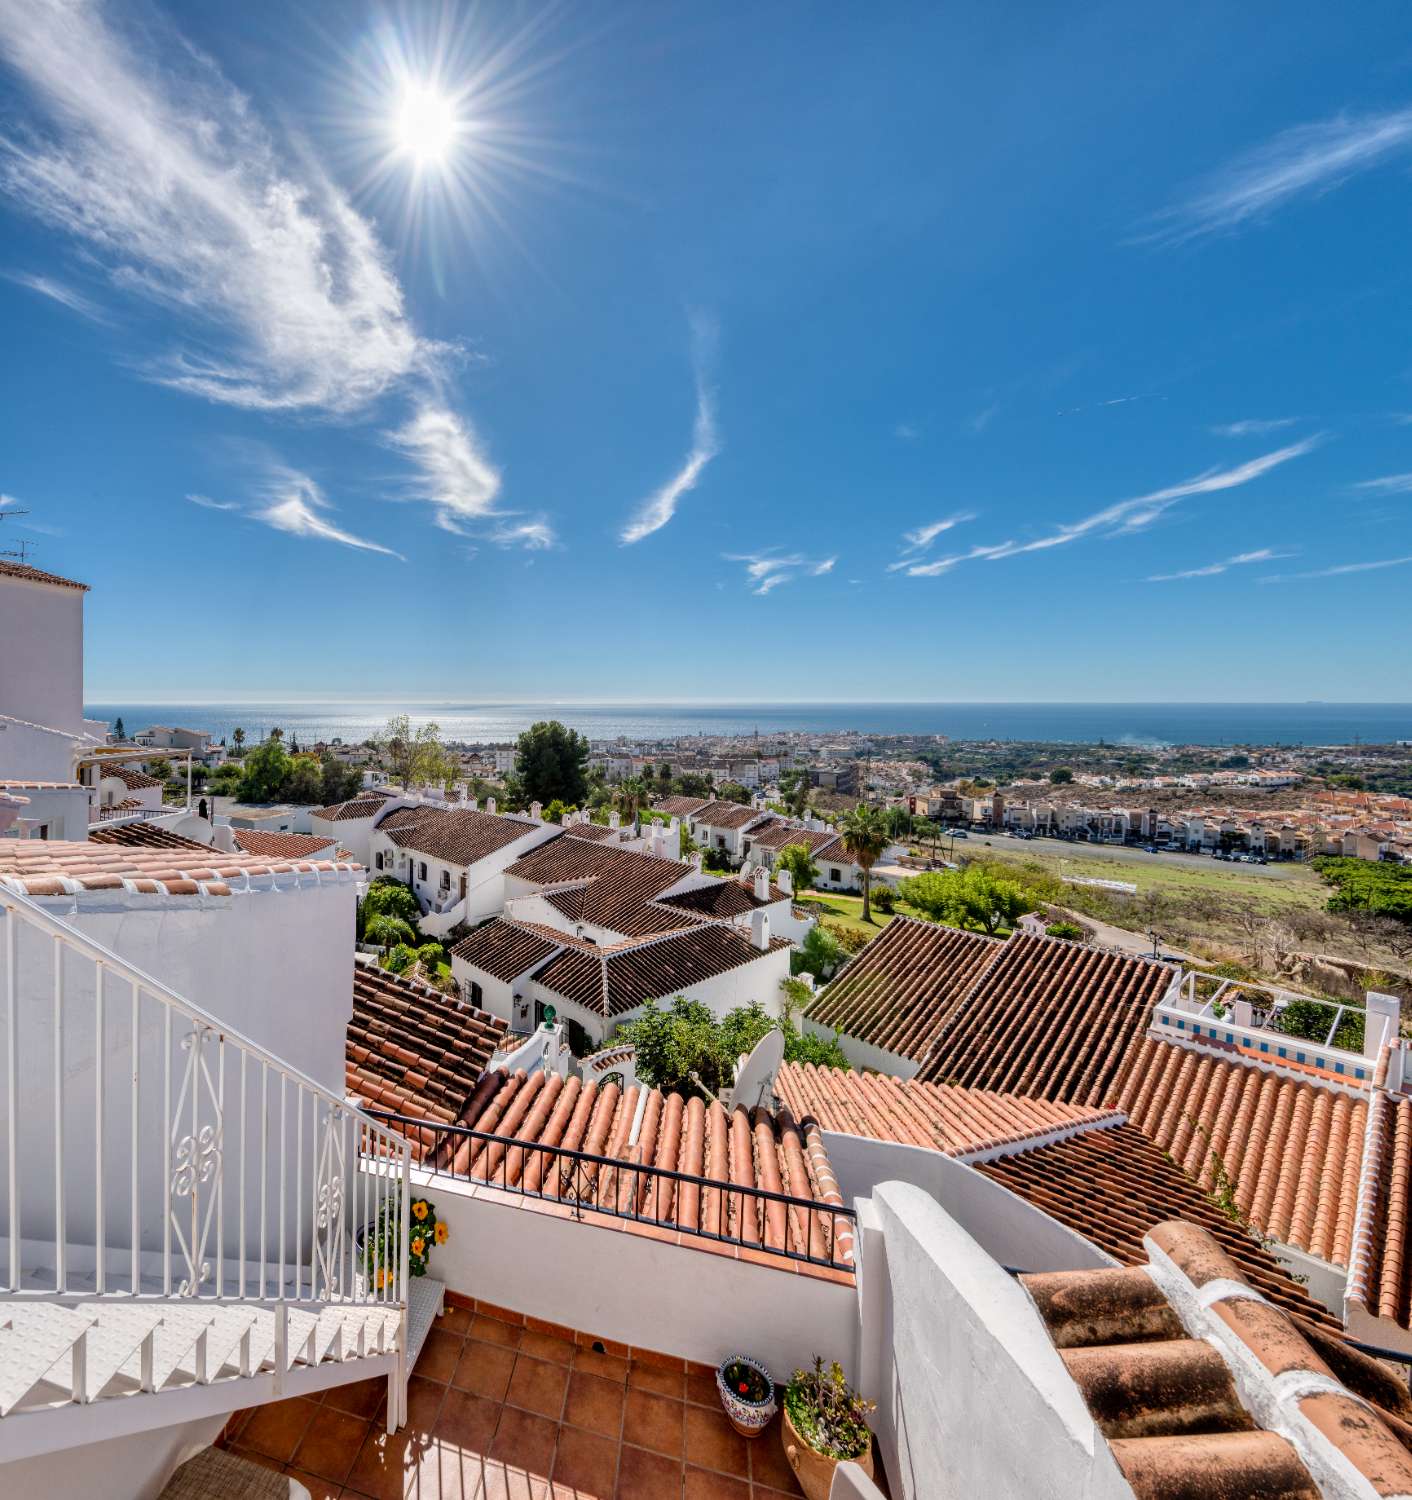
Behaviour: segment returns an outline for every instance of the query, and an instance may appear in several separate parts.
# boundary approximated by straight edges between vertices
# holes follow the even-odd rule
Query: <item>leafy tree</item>
[[[818,878],[819,871],[807,844],[800,842],[784,846],[777,856],[774,867],[776,873],[784,869],[789,872],[795,894],[800,895],[813,887]]]
[[[277,726],[271,729],[268,736],[269,741],[282,742],[284,736],[284,732],[282,728]]]
[[[242,774],[236,793],[237,799],[244,803],[262,803],[278,801],[282,797],[290,770],[290,758],[279,738],[272,734],[270,738],[260,744],[247,754],[242,763]]]
[[[344,801],[354,796],[362,788],[362,776],[358,769],[342,761],[331,751],[325,751],[321,761],[321,796],[324,803],[328,805]]]
[[[1272,1028],[1287,1034],[1324,1045],[1334,1024],[1336,1005],[1315,999],[1299,999],[1286,1004],[1272,1020]],[[1343,1015],[1333,1039],[1333,1045],[1345,1050],[1361,1052],[1364,1043],[1365,1019],[1363,1010],[1347,1009]]]
[[[321,804],[323,796],[323,779],[322,768],[317,758],[310,754],[301,754],[290,757],[288,775],[280,794],[283,799],[302,804]]]
[[[211,776],[211,791],[221,795],[233,795],[242,778],[241,764],[229,760],[217,767]]]
[[[792,950],[790,956],[791,975],[810,972],[821,981],[830,978],[844,961],[847,955],[841,943],[826,926],[819,924],[811,929],[800,946]]]
[[[671,778],[671,768],[668,762],[664,761],[659,764],[657,775],[660,786],[665,789],[670,789]]]
[[[124,723],[122,716],[118,716],[114,723],[113,730],[114,738],[120,742],[126,739]]]
[[[1329,912],[1362,913],[1392,918],[1412,925],[1412,867],[1348,857],[1322,857],[1313,861],[1316,871],[1335,889],[1326,904]]]
[[[902,881],[898,890],[902,899],[930,920],[993,934],[1003,925],[1012,926],[1019,916],[1035,908],[1036,900],[1017,882],[996,876],[984,867],[973,865],[962,871],[925,872]]]
[[[410,953],[411,946],[416,940],[416,934],[409,923],[397,917],[386,915],[374,915],[365,923],[363,940],[389,950],[394,945],[407,945]]]
[[[587,797],[587,764],[589,748],[587,739],[558,721],[542,721],[533,725],[518,737],[514,788],[526,802],[540,801],[544,805],[556,799],[574,805],[581,805]]]
[[[231,737],[235,752],[238,757],[242,753],[246,735],[242,727],[236,726],[233,731]]]
[[[862,921],[871,922],[871,869],[890,842],[881,815],[877,808],[860,803],[846,814],[840,826],[842,843],[851,860],[863,871],[863,898]]]
[[[779,785],[782,799],[790,816],[802,818],[808,810],[810,791],[810,784],[807,770],[790,770],[781,775]]]
[[[747,806],[751,804],[752,796],[750,792],[743,784],[733,781],[726,781],[718,790],[718,796],[723,799]]]
[[[420,918],[420,909],[415,893],[405,884],[389,877],[379,877],[370,886],[362,904],[364,916],[369,920],[376,916],[388,916],[402,920],[410,925]]]
[[[441,740],[439,725],[432,720],[413,729],[408,715],[397,715],[388,720],[379,748],[387,761],[390,775],[405,788],[420,786],[447,786],[454,777],[455,767]]]
[[[687,772],[678,777],[675,784],[678,793],[686,797],[705,798],[711,796],[711,779],[709,775],[696,772]]]
[[[1049,772],[1049,779],[1052,784],[1060,785],[1074,782],[1074,772],[1069,767],[1058,767]]]
[[[559,822],[568,814],[577,810],[567,805],[561,800],[556,798],[543,809],[543,817],[548,822]]]

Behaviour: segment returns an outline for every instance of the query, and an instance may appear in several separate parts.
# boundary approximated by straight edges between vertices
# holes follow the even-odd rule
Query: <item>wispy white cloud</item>
[[[275,529],[294,535],[328,540],[350,548],[393,556],[405,561],[401,554],[386,546],[358,536],[341,528],[327,518],[333,508],[311,476],[292,469],[279,469],[270,474],[261,502],[249,512],[252,518]]]
[[[1262,436],[1295,425],[1300,419],[1292,417],[1276,419],[1246,419],[1224,424],[1213,425],[1208,429],[1214,435],[1231,438],[1241,438],[1249,436]]]
[[[1268,575],[1261,578],[1258,582],[1269,583],[1322,578],[1373,571],[1412,564],[1412,555],[1338,565],[1310,571],[1279,575]]]
[[[1233,567],[1275,560],[1292,556],[1294,552],[1263,548],[1231,556],[1221,561],[1199,567],[1166,574],[1151,575],[1144,581],[1153,582],[1173,581],[1221,575]]]
[[[999,403],[992,403],[971,417],[966,424],[973,434],[979,435],[985,431],[999,411]]]
[[[903,550],[899,559],[888,565],[888,571],[894,571],[908,566],[909,561],[915,558],[916,554],[927,551],[938,537],[957,526],[975,520],[975,512],[963,511],[918,527],[902,534]]]
[[[35,292],[94,322],[106,324],[110,321],[106,313],[100,306],[65,283],[49,276],[19,271],[2,272],[5,279]]]
[[[838,560],[836,556],[821,560],[810,559],[799,553],[784,553],[772,548],[760,553],[748,554],[724,554],[726,560],[744,564],[746,579],[755,595],[765,596],[780,585],[802,575],[819,577],[831,573]]]
[[[894,425],[893,435],[903,441],[916,441],[921,435],[920,429],[914,424],[909,422],[899,422]]]
[[[698,315],[692,322],[693,365],[695,370],[696,408],[691,449],[679,470],[643,503],[634,517],[621,531],[620,540],[623,545],[631,545],[656,532],[670,522],[682,497],[695,488],[707,466],[721,452],[717,429],[714,394],[708,383],[708,371],[712,362],[717,330],[711,320]]]
[[[236,502],[220,501],[198,493],[187,493],[184,498],[190,503],[198,507],[214,511],[229,512],[239,511],[242,507]]]
[[[168,353],[148,370],[151,378],[202,397],[245,408],[355,412],[415,371],[434,351],[409,325],[401,289],[371,226],[307,156],[297,172],[283,163],[245,97],[228,84],[209,60],[177,41],[161,59],[140,56],[94,7],[49,0],[0,0],[0,48],[28,85],[48,124],[0,139],[0,185],[22,208],[71,235],[107,266],[118,285],[206,324],[208,338]]]
[[[1355,489],[1385,494],[1412,493],[1412,472],[1389,475],[1360,482],[1354,485]]]
[[[1076,522],[1062,525],[1045,536],[1026,541],[1012,541],[974,547],[969,551],[923,564],[917,563],[906,566],[907,577],[938,577],[962,562],[980,559],[996,560],[1059,547],[1093,535],[1111,537],[1140,533],[1157,522],[1171,507],[1189,496],[1227,490],[1250,482],[1282,464],[1309,453],[1321,440],[1320,434],[1227,469],[1211,469],[1179,484],[1111,505]]]
[[[1233,160],[1198,188],[1190,197],[1155,216],[1133,238],[1140,242],[1178,244],[1209,235],[1234,230],[1261,219],[1299,197],[1326,192],[1412,146],[1412,108],[1359,116],[1341,114],[1330,119],[1286,129],[1265,144]]]
[[[518,546],[531,551],[552,549],[558,543],[554,528],[544,517],[530,520],[522,521],[506,521],[490,533],[490,540],[503,547]]]
[[[430,397],[419,401],[409,422],[387,436],[389,443],[413,461],[419,472],[409,487],[411,494],[433,506],[437,524],[448,530],[462,532],[464,523],[491,515],[501,487],[501,475],[486,457],[471,425],[439,401]]]

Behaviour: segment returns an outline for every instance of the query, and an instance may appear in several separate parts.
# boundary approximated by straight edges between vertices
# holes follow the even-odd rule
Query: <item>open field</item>
[[[874,908],[872,924],[866,923],[861,918],[862,898],[826,892],[811,891],[797,899],[797,904],[816,915],[822,922],[832,923],[844,928],[863,932],[871,938],[876,936],[893,918],[889,915]],[[907,915],[918,915],[902,903],[898,903],[898,912]]]

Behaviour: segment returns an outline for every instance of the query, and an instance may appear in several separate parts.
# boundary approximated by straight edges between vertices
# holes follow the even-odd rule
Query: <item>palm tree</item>
[[[619,784],[616,795],[618,806],[624,817],[629,821],[635,820],[640,810],[647,804],[647,785],[641,777],[627,777]]]
[[[872,922],[870,900],[871,868],[890,842],[882,813],[875,807],[859,803],[845,816],[840,825],[841,841],[850,858],[863,872],[863,899],[862,920]]]
[[[237,755],[241,754],[246,736],[244,729],[238,726],[233,729],[231,738]]]

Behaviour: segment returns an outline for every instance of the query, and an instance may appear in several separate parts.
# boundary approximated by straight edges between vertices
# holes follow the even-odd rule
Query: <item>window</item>
[[[384,853],[380,850],[375,852],[374,860],[375,868],[381,871],[384,867]]]
[[[483,1008],[483,986],[478,982],[472,981],[470,985],[469,1001],[475,1008]]]
[[[451,880],[449,869],[442,868],[440,880],[440,889],[444,892],[449,891]]]
[[[841,870],[833,866],[830,870],[830,879],[832,883],[841,883],[842,879]]]
[[[428,870],[427,864],[423,861],[418,864],[418,878],[423,881],[427,880]]]

